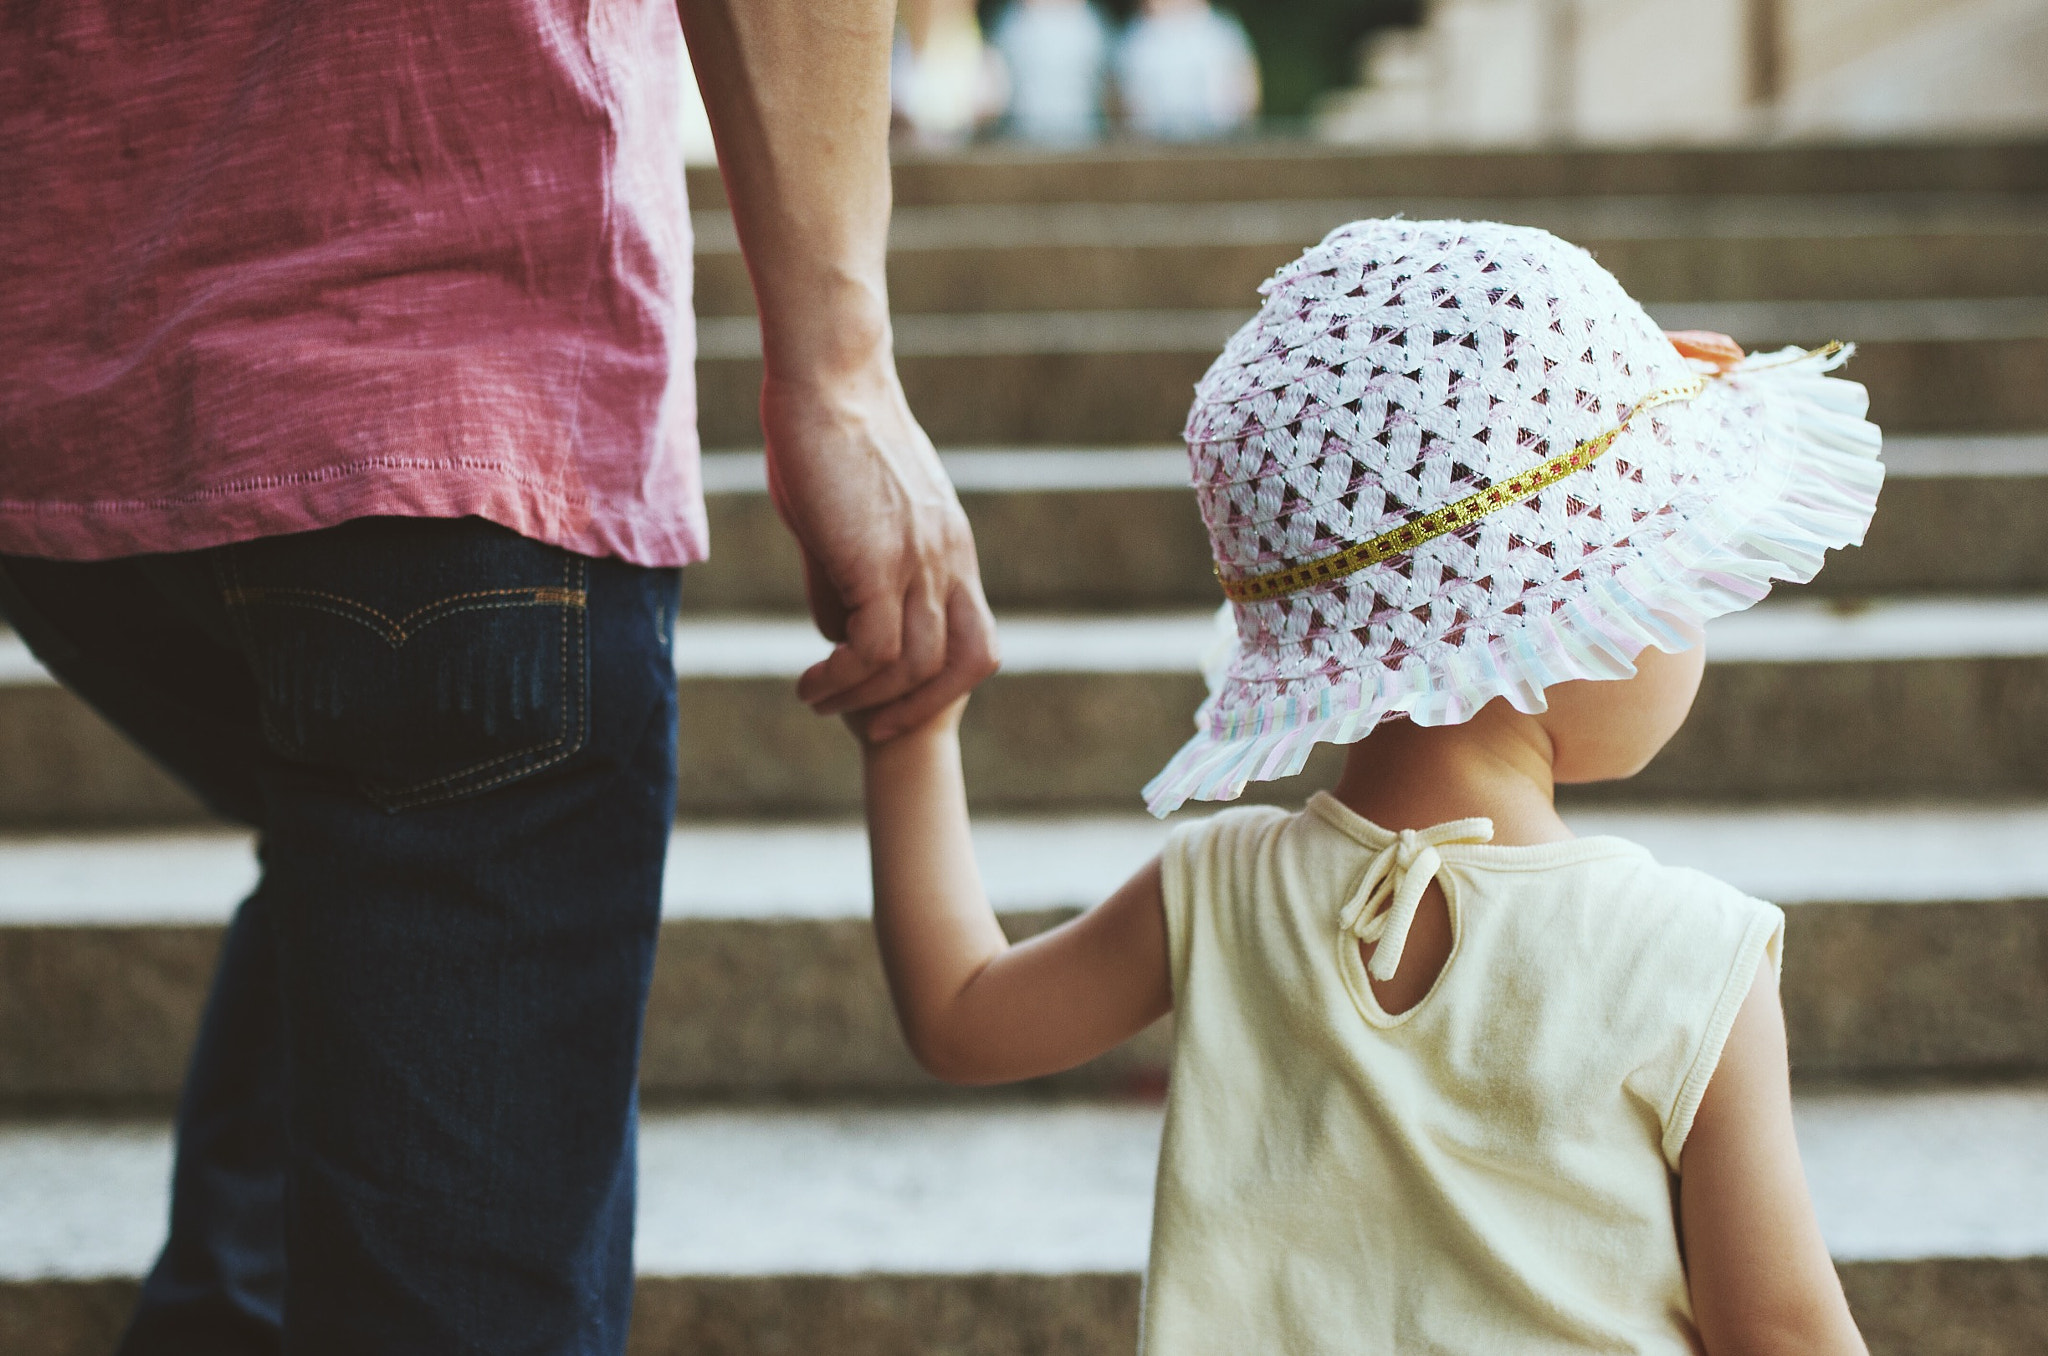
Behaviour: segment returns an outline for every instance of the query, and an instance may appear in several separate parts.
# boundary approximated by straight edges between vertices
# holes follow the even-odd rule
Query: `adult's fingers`
[[[842,639],[825,659],[812,666],[798,679],[798,697],[815,708],[845,692],[856,688],[895,663],[902,651],[904,615],[900,597],[883,596],[854,607],[843,615]]]
[[[896,658],[872,670],[866,677],[842,689],[804,696],[820,715],[835,715],[888,703],[922,686],[945,667],[948,655],[948,617],[941,602],[923,587],[913,588],[902,601],[900,617],[901,641]]]
[[[992,616],[978,589],[957,585],[947,604],[947,651],[945,667],[920,687],[874,712],[867,727],[868,739],[880,743],[922,725],[997,671],[1001,660]]]
[[[798,543],[804,571],[805,588],[808,606],[814,623],[821,634],[836,645],[848,639],[848,610],[842,597],[823,564]]]

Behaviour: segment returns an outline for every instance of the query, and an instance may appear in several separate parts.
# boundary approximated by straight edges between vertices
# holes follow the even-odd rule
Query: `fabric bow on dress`
[[[1438,847],[1455,843],[1488,843],[1495,833],[1491,819],[1476,817],[1447,822],[1422,830],[1403,830],[1370,861],[1359,885],[1340,916],[1341,926],[1361,942],[1378,944],[1366,969],[1373,979],[1383,982],[1392,980],[1399,966],[1406,941],[1422,897],[1444,865]]]

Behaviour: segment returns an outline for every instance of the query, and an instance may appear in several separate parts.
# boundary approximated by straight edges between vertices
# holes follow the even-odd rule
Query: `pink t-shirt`
[[[0,27],[0,552],[83,559],[183,549],[325,526],[363,515],[484,516],[543,542],[655,566],[700,560],[707,544],[696,459],[689,235],[677,122],[681,38],[673,0],[319,0],[216,0],[171,6],[79,0],[27,7]]]

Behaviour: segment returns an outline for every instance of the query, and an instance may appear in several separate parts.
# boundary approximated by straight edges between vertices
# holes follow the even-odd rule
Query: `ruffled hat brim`
[[[1762,450],[1749,474],[1689,510],[1683,523],[1604,579],[1589,580],[1552,610],[1520,618],[1484,643],[1418,653],[1398,668],[1372,666],[1316,688],[1226,711],[1220,700],[1228,647],[1210,669],[1211,696],[1196,714],[1197,733],[1143,790],[1148,809],[1162,817],[1191,799],[1234,800],[1249,782],[1299,773],[1316,743],[1351,744],[1396,714],[1425,726],[1461,723],[1491,700],[1504,697],[1524,713],[1544,711],[1544,688],[1566,681],[1623,679],[1634,675],[1636,657],[1650,645],[1672,653],[1688,647],[1699,625],[1759,602],[1777,581],[1806,582],[1818,572],[1827,551],[1861,543],[1883,483],[1880,431],[1863,417],[1869,401],[1861,384],[1827,375],[1854,351],[1847,347],[1831,352],[1784,351],[1753,355],[1711,384],[1699,401],[1706,413],[1738,392],[1753,399]]]

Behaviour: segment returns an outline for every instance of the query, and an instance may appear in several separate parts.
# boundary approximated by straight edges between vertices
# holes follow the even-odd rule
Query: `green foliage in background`
[[[1381,27],[1419,24],[1424,0],[1211,0],[1220,8],[1234,13],[1244,25],[1256,49],[1260,64],[1266,117],[1297,118],[1310,114],[1319,95],[1355,84],[1360,45],[1367,35]],[[1141,0],[1094,0],[1098,8],[1115,22],[1124,22],[1136,11]],[[1008,0],[980,0],[979,9],[984,25],[992,24]]]

